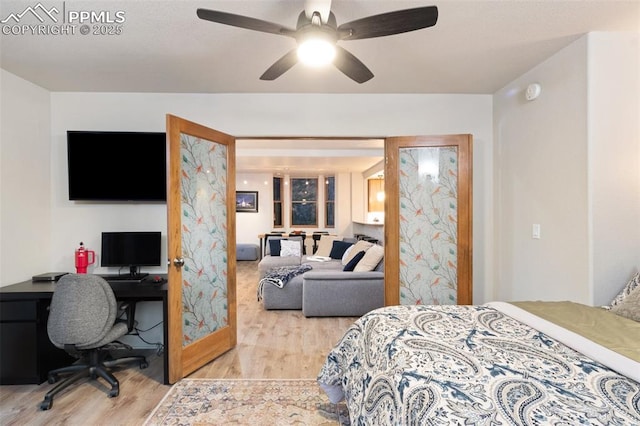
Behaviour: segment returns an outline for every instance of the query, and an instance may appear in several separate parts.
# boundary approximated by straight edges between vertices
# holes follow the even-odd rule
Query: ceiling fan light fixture
[[[260,76],[261,80],[273,81],[290,69],[298,62],[314,66],[321,66],[333,63],[338,70],[356,83],[364,83],[374,77],[373,73],[355,56],[341,46],[336,45],[338,41],[369,39],[404,33],[430,27],[436,24],[438,17],[438,10],[436,6],[426,6],[383,13],[358,19],[338,25],[334,14],[330,9],[331,2],[326,0],[307,0],[305,9],[299,14],[295,30],[275,23],[241,15],[221,11],[198,8],[197,15],[201,19],[245,29],[295,38],[298,48],[291,49],[274,63]],[[312,10],[311,16],[307,13]]]
[[[324,37],[308,37],[299,44],[297,50],[298,59],[305,65],[313,67],[320,67],[328,65],[332,63],[336,55],[336,51],[335,44]]]

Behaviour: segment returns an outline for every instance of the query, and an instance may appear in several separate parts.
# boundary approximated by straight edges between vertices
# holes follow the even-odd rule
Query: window
[[[291,209],[291,226],[317,226],[317,211],[318,189],[318,178],[291,178],[291,198],[292,204]]]
[[[282,191],[282,183],[283,179],[279,177],[273,177],[273,224],[274,228],[283,228],[283,213],[282,206],[283,202]]]
[[[325,179],[325,228],[335,228],[335,176],[326,176]]]

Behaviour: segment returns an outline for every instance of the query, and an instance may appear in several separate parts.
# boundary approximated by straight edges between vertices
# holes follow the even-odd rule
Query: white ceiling
[[[432,5],[438,6],[439,18],[434,27],[392,36],[363,40],[343,41],[339,44],[360,59],[374,73],[374,78],[362,84],[355,83],[336,69],[312,70],[298,64],[274,81],[263,81],[258,78],[271,64],[296,45],[294,39],[224,25],[197,19],[196,8],[204,8],[244,15],[295,28],[297,16],[305,7],[305,0],[148,1],[140,0],[110,1],[1,1],[0,20],[7,21],[2,24],[0,65],[3,69],[52,91],[113,92],[224,93],[444,93],[491,94],[584,34],[593,31],[640,31],[640,1],[524,0],[485,1],[435,0],[416,1],[334,0],[330,4],[338,24],[389,11]],[[28,6],[35,7],[39,2],[58,19],[58,25],[72,11],[108,12],[113,19],[119,10],[125,18],[119,35],[80,35],[80,24],[70,35],[6,35],[5,29],[17,30],[27,23],[52,28],[53,21],[45,15],[42,23],[30,12],[16,19]],[[94,28],[108,30],[108,25]]]
[[[273,172],[279,175],[303,176],[309,173],[327,174],[332,173],[357,171],[366,173],[365,177],[379,174],[383,169],[384,139],[318,139],[238,139],[236,165],[237,171],[248,172]]]

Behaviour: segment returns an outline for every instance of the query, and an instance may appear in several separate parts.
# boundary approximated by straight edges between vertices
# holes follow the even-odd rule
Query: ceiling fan
[[[221,11],[198,8],[197,15],[200,19],[242,28],[294,38],[298,45],[279,59],[262,74],[260,80],[275,80],[295,65],[299,60],[305,61],[305,51],[312,60],[319,58],[315,54],[325,52],[324,62],[331,63],[348,77],[359,83],[363,83],[371,79],[374,75],[360,60],[336,43],[343,41],[366,39],[403,33],[433,26],[437,23],[438,11],[437,6],[428,6],[394,11],[371,16],[351,21],[338,26],[334,15],[330,10],[330,0],[307,0],[303,11],[299,14],[296,29],[288,28],[278,24],[254,18]],[[316,48],[311,55],[307,53],[311,48]]]

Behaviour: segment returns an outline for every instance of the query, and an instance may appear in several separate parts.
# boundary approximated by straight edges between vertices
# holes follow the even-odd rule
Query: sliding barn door
[[[235,138],[217,131],[171,115],[167,115],[167,135],[169,142],[168,230],[168,254],[170,258],[168,278],[169,288],[168,329],[169,383],[174,383],[235,346],[237,339],[236,304],[235,195]]]
[[[385,172],[385,235],[385,305],[432,304],[472,304],[472,135],[448,135],[443,136],[392,137],[386,139],[385,150],[386,161]]]

